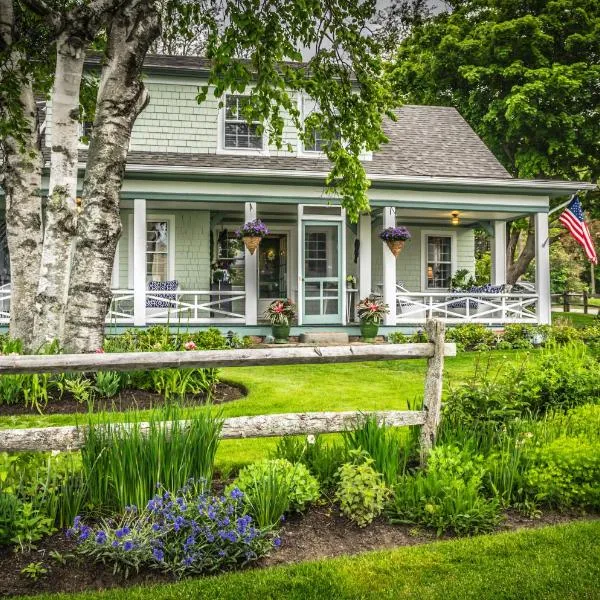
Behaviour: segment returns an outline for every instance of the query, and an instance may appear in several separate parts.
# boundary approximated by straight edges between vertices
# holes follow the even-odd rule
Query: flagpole
[[[567,201],[554,208],[550,210],[549,209],[548,216],[549,216],[555,212],[567,206],[572,200],[575,196],[577,194],[573,194]]]

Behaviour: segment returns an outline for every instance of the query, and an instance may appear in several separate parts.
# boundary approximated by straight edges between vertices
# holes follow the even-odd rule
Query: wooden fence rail
[[[314,347],[294,347],[258,349],[145,353],[122,353],[59,355],[0,356],[0,375],[43,373],[57,373],[69,371],[91,372],[109,370],[129,370],[171,368],[212,368],[228,366],[260,366],[392,360],[428,358],[423,411],[328,412],[276,414],[230,418],[225,420],[222,433],[224,439],[341,432],[349,428],[365,415],[372,415],[391,426],[422,425],[421,446],[423,459],[434,442],[440,416],[444,356],[455,356],[456,346],[444,342],[444,324],[437,320],[429,320],[426,326],[429,343]],[[39,451],[77,449],[85,443],[86,426],[0,430],[0,451]],[[397,390],[389,390],[392,394],[400,392],[403,385],[399,382]],[[149,428],[147,424],[141,424],[142,430]],[[131,427],[131,423],[117,426]]]

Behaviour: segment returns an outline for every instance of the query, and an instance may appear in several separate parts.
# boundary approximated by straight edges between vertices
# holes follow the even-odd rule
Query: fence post
[[[434,352],[432,357],[428,359],[423,409],[425,413],[425,421],[421,429],[420,444],[420,458],[422,466],[426,464],[428,454],[435,442],[441,413],[441,403],[443,387],[444,349],[445,324],[441,321],[436,319],[431,319],[426,322],[426,330],[430,343],[434,343]]]
[[[587,291],[584,290],[583,293],[583,306],[584,314],[588,315],[588,295]]]
[[[563,312],[570,312],[570,308],[568,298],[568,293],[569,292],[565,291],[563,293]]]

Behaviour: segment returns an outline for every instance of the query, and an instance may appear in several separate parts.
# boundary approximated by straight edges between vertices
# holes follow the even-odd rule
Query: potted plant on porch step
[[[373,342],[377,336],[379,327],[385,314],[389,313],[389,306],[376,296],[370,296],[360,301],[357,306],[357,311],[360,322],[361,335],[364,342]]]
[[[256,220],[246,222],[236,233],[238,238],[242,240],[252,256],[258,247],[263,237],[267,236],[270,233],[267,227],[260,219],[254,219]]]
[[[289,299],[278,299],[270,303],[265,312],[265,316],[269,319],[272,329],[272,334],[274,338],[274,343],[288,343],[291,323],[296,315],[296,308],[294,303]]]

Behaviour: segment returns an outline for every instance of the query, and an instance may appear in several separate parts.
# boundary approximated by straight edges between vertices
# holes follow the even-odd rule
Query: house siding
[[[161,210],[149,210],[148,214],[157,215],[174,216],[175,251],[174,278],[179,281],[182,290],[208,290],[210,286],[210,211],[178,210],[169,211]],[[119,244],[119,281],[121,289],[131,287],[129,247],[130,226],[129,222],[133,215],[131,210],[122,210],[123,231]]]
[[[430,227],[409,225],[409,229],[412,235],[412,239],[406,242],[403,250],[396,260],[396,281],[410,291],[422,291],[421,280],[422,259],[421,254],[421,235],[423,230],[431,229]],[[470,229],[442,228],[436,226],[434,230],[456,234],[456,269],[467,269],[474,274],[475,266],[474,232]],[[382,292],[379,284],[383,284],[383,243],[378,236],[382,228],[381,218],[374,221],[372,229],[372,277],[371,284],[374,293]]]

